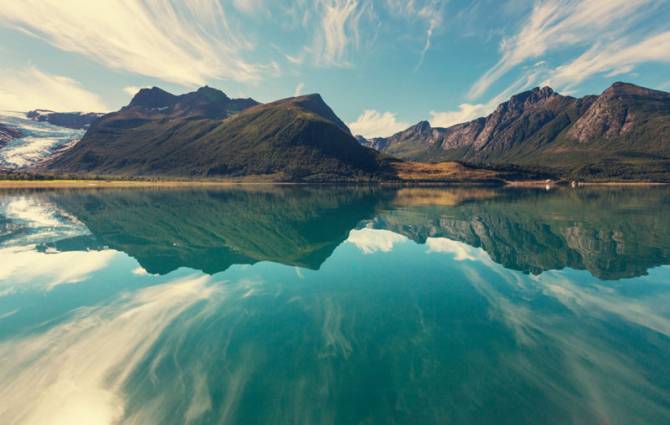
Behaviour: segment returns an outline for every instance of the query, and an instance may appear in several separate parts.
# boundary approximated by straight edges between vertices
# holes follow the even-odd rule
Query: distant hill
[[[338,118],[318,94],[290,98],[266,104],[260,104],[252,99],[231,99],[219,90],[203,87],[192,93],[176,96],[158,88],[144,89],[137,93],[129,105],[94,122],[80,142],[50,163],[47,168],[53,172],[117,176],[136,176],[187,177],[191,178],[242,177],[266,178],[272,180],[304,180],[311,181],[379,178],[392,172],[384,155],[360,145],[343,122]]]
[[[599,96],[588,96],[581,98],[560,95],[548,87],[534,89],[514,96],[486,117],[445,128],[433,128],[426,120],[388,138],[358,139],[360,143],[396,157],[408,160],[435,162],[449,160],[456,160],[478,165],[503,167],[510,166],[549,170],[564,176],[589,178],[646,179],[667,180],[670,173],[670,94],[625,83],[615,83]]]
[[[26,113],[26,117],[34,121],[45,122],[57,126],[73,129],[87,129],[93,121],[104,115],[103,113],[95,113],[91,112],[87,113],[81,112],[56,112],[49,110],[41,109],[37,109]]]

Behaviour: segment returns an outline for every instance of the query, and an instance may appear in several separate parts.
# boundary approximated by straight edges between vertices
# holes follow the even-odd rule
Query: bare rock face
[[[670,94],[625,83],[615,83],[603,93],[574,125],[568,132],[568,136],[584,143],[602,138],[610,140],[626,134],[636,126],[643,117],[635,111],[635,107],[641,102],[670,102]]]

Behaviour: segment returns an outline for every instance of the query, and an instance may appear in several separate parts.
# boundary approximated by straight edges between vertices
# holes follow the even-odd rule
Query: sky
[[[670,91],[670,0],[180,0],[3,0],[0,15],[0,110],[24,111],[39,108],[66,111],[114,111],[127,104],[139,88],[157,86],[179,95],[205,85],[221,89],[232,97],[250,97],[265,102],[301,94],[319,93],[355,133],[368,137],[388,136],[421,120],[429,120],[433,126],[447,126],[488,114],[515,93],[547,84],[559,93],[577,96],[600,93],[617,80]]]

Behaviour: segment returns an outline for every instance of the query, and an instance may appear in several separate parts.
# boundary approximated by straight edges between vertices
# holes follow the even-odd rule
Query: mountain
[[[42,164],[70,147],[84,135],[84,130],[56,126],[44,121],[34,121],[25,117],[24,113],[0,112],[0,172],[16,171],[20,170],[25,171]]]
[[[104,115],[103,113],[64,112],[56,112],[49,110],[41,109],[37,109],[26,113],[26,117],[34,121],[41,122],[46,122],[53,125],[73,129],[87,129],[93,121]]]
[[[566,176],[594,178],[640,178],[667,179],[670,172],[670,94],[625,83],[616,83],[599,95],[580,98],[560,95],[548,87],[538,88],[513,96],[488,116],[446,128],[434,128],[424,121],[390,137],[359,141],[382,152],[404,159],[430,162],[456,160],[479,165],[516,166],[534,169],[544,169]]]
[[[140,90],[129,105],[94,122],[80,142],[50,163],[47,168],[53,172],[116,176],[151,176],[201,178],[212,177],[250,177],[274,180],[306,180],[310,181],[377,178],[391,172],[384,156],[359,144],[346,126],[334,113],[318,94],[289,98],[266,104],[259,104],[251,99],[231,99],[222,92],[208,87],[203,87],[192,93],[176,96],[158,88]]]

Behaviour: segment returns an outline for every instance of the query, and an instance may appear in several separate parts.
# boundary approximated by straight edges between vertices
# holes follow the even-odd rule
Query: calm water
[[[399,190],[291,188],[271,187],[251,190],[109,190],[0,192],[0,423],[5,424],[524,424],[670,424],[670,196],[668,189],[523,191],[403,189]]]

